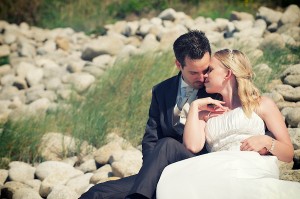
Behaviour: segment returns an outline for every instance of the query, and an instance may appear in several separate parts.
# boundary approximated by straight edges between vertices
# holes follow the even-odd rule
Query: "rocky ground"
[[[101,75],[118,60],[127,59],[132,55],[149,52],[157,53],[169,49],[176,38],[189,30],[196,29],[204,31],[211,42],[213,49],[220,47],[231,48],[237,44],[246,46],[256,58],[262,56],[265,46],[273,46],[280,49],[290,46],[296,48],[300,48],[300,10],[298,6],[292,4],[282,12],[263,7],[259,8],[256,16],[241,12],[232,12],[230,19],[214,19],[199,17],[193,19],[184,13],[168,9],[164,11],[157,17],[127,22],[123,21],[107,25],[107,34],[102,36],[88,36],[81,32],[76,32],[69,28],[61,28],[50,30],[32,27],[25,23],[18,25],[0,21],[0,57],[9,57],[10,63],[0,67],[0,123],[18,119],[22,116],[33,114],[43,114],[58,107],[58,102],[68,99],[72,92],[79,96],[86,92]],[[46,161],[32,165],[24,162],[15,161],[10,163],[8,170],[0,169],[1,198],[28,199],[38,199],[42,198],[53,199],[77,198],[94,184],[101,182],[120,178],[137,173],[142,163],[142,155],[139,147],[135,148],[127,141],[112,132],[107,138],[107,144],[97,149],[87,143],[82,144],[80,156],[72,156],[76,151],[76,144],[77,140],[60,132],[48,132],[44,136],[38,149]],[[294,163],[287,164],[280,163],[281,179],[300,182],[300,60],[298,64],[292,65],[286,69],[279,80],[275,80],[269,92],[264,94],[272,97],[280,109],[288,127],[295,151]],[[272,69],[267,65],[261,64],[253,67],[257,67],[268,75]],[[295,59],[295,55],[290,54],[286,59]],[[62,158],[67,151],[67,158]]]

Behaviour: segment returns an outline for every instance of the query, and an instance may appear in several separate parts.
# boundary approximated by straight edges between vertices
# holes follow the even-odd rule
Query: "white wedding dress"
[[[251,136],[265,134],[265,129],[264,122],[257,114],[253,113],[251,118],[246,117],[241,107],[208,120],[206,127],[206,147],[210,153],[181,161],[170,165],[165,168],[162,174],[157,187],[157,199],[280,199],[300,199],[300,183],[288,181],[279,180],[279,173],[276,156],[260,156],[257,152],[245,151],[240,151],[241,141]]]

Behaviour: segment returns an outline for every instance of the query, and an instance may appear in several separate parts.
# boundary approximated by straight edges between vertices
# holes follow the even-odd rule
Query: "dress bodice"
[[[248,119],[243,110],[241,106],[235,109],[225,113],[219,116],[211,118],[207,122],[205,130],[206,134],[206,144],[207,150],[211,152],[227,150],[232,151],[239,151],[240,149],[241,141],[245,139],[254,135],[261,135],[265,134],[265,127],[264,122],[254,111]]]

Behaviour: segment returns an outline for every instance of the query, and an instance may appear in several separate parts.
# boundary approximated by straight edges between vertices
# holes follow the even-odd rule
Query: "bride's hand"
[[[200,111],[208,111],[213,113],[216,112],[223,112],[229,109],[221,104],[225,104],[225,102],[218,100],[213,99],[210,97],[206,97],[208,98],[204,98],[198,99],[196,100],[191,103],[191,107],[197,108],[199,112]]]
[[[228,108],[223,106],[222,104],[226,103],[224,102],[219,100],[215,100],[209,97],[207,98],[198,99],[192,102],[191,107],[190,109],[194,109],[194,110],[199,112],[199,118],[205,121],[206,121],[210,118],[215,117],[222,114],[228,110]]]
[[[253,136],[246,139],[241,142],[240,150],[243,151],[254,151],[263,153],[267,140],[266,135],[256,135],[258,136]]]

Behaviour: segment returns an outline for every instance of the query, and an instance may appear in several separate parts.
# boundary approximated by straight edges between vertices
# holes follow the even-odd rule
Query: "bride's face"
[[[214,57],[213,56],[210,62],[207,74],[206,73],[205,78],[204,85],[205,83],[206,92],[211,93],[220,93],[223,89],[224,88],[227,81],[225,81],[228,74],[228,69],[224,67],[222,63],[217,59]]]

